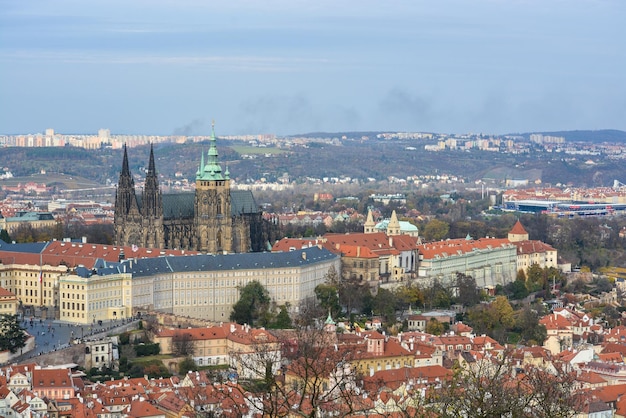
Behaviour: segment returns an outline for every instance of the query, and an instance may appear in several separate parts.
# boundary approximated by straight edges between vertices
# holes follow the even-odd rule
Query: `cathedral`
[[[149,248],[194,250],[209,253],[237,253],[266,250],[267,244],[272,237],[272,224],[263,220],[262,213],[257,206],[251,191],[231,190],[228,168],[223,172],[219,163],[214,130],[213,130],[207,155],[202,154],[196,177],[196,193],[161,193],[155,166],[153,148],[150,149],[149,165],[146,174],[144,189],[140,195],[135,192],[134,181],[130,172],[126,146],[124,150],[122,168],[117,187],[114,218],[115,244],[119,246],[136,246]]]

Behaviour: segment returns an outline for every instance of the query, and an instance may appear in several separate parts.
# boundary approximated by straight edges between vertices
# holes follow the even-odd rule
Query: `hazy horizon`
[[[0,0],[0,133],[42,133],[47,127],[62,133],[96,133],[99,128],[109,128],[112,134],[207,135],[214,119],[218,135],[270,133],[281,135],[314,132],[370,131],[408,131],[499,134],[519,132],[616,129],[626,131],[626,38],[620,29],[626,19],[626,3],[616,0],[569,1],[493,0],[430,2],[417,0],[381,1],[313,2],[278,0],[263,2],[241,1],[82,1],[72,0],[15,2]]]

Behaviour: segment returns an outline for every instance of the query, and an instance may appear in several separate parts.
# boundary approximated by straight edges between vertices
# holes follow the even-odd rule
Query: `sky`
[[[286,135],[310,132],[393,131],[496,134],[581,129],[626,129],[626,1],[622,0],[261,0],[0,0],[0,134],[39,133],[50,127],[60,133],[92,134],[105,127],[113,134],[207,135],[214,120],[217,135],[268,134]]]

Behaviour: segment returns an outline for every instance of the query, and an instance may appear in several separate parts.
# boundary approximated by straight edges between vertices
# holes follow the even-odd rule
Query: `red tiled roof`
[[[52,387],[59,388],[67,388],[72,387],[72,380],[69,369],[34,369],[33,372],[32,382],[33,390]]]
[[[122,250],[125,258],[149,258],[167,255],[200,254],[194,251],[149,249],[141,247],[119,246],[58,241],[52,241],[45,246],[41,253],[25,253],[10,251],[0,251],[0,259],[6,264],[47,265],[52,266],[58,266],[63,264],[69,267],[74,267],[81,265],[91,268],[97,259],[103,259],[110,262],[114,262],[118,261]]]
[[[163,411],[160,410],[146,401],[136,400],[131,403],[126,412],[128,415],[126,416],[139,418],[142,417],[159,417],[164,415]]]
[[[423,258],[428,260],[436,258],[436,257],[455,256],[459,254],[465,254],[470,253],[475,250],[486,250],[490,249],[503,248],[511,245],[508,239],[486,238],[482,238],[477,240],[457,239],[452,239],[423,244],[418,246],[419,251]]]
[[[525,254],[531,254],[553,252],[557,251],[551,246],[540,241],[530,240],[524,240],[526,241],[513,242],[512,244],[516,245],[518,255]]]
[[[614,385],[602,387],[595,390],[593,392],[597,397],[603,401],[608,403],[615,402],[626,393],[626,384],[618,384]]]
[[[6,289],[2,287],[0,287],[0,297],[15,297],[15,295],[13,293]]]
[[[509,233],[511,234],[520,235],[524,235],[528,234],[528,233],[523,226],[519,220],[517,220],[517,221],[510,231]]]

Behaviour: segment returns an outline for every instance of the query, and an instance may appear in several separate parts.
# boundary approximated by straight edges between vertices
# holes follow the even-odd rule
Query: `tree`
[[[506,338],[507,332],[515,323],[513,310],[506,297],[502,296],[498,296],[488,305],[483,304],[477,305],[472,308],[468,311],[468,317],[469,323],[474,329],[477,334],[487,334],[501,343],[506,343]]]
[[[363,402],[363,398],[356,389],[359,373],[352,369],[350,362],[353,357],[353,351],[333,346],[333,337],[323,330],[311,327],[297,328],[281,335],[277,344],[281,347],[279,359],[272,345],[258,344],[253,348],[253,352],[231,353],[235,363],[250,374],[261,377],[246,385],[247,391],[253,395],[251,404],[254,411],[265,417],[315,417],[332,412],[333,416],[349,417],[366,408],[371,408],[371,404]],[[277,364],[284,364],[281,374],[274,371]]]
[[[457,297],[458,302],[465,307],[470,307],[475,305],[480,302],[481,295],[476,283],[475,279],[471,276],[461,273],[457,273],[456,283],[457,291]]]
[[[424,300],[424,295],[420,288],[416,285],[410,283],[399,287],[394,290],[394,296],[396,297],[396,301],[397,308],[402,310],[406,309],[410,307],[414,307],[423,306]]]
[[[506,292],[512,300],[518,300],[526,298],[530,294],[526,286],[526,277],[523,270],[519,270],[516,280],[506,285]]]
[[[188,373],[189,371],[193,371],[197,370],[197,366],[194,360],[190,357],[185,357],[178,365],[178,370],[180,375],[184,375]]]
[[[11,243],[12,242],[11,238],[8,233],[6,229],[1,229],[0,232],[0,240],[1,240],[7,243]]]
[[[494,358],[478,360],[472,367],[458,368],[450,381],[443,382],[442,388],[431,393],[429,399],[429,407],[439,418],[466,417],[485,418],[498,417],[523,418],[566,418],[573,417],[580,409],[583,403],[583,398],[576,390],[577,385],[576,374],[557,366],[552,373],[538,367],[526,366],[521,370],[511,358],[510,353],[505,353],[501,359]]]
[[[427,323],[425,328],[425,332],[429,334],[436,335],[441,335],[444,331],[444,326],[441,322],[434,318],[431,318]]]
[[[599,294],[612,291],[613,285],[613,284],[608,278],[604,277],[599,277],[598,279],[594,280],[593,284],[596,286],[594,291],[591,293],[595,294]]]
[[[339,304],[339,297],[338,293],[337,286],[331,283],[323,283],[316,286],[315,290],[314,290],[318,301],[325,312],[330,312],[333,316],[337,317],[341,312],[341,308]]]
[[[280,307],[280,311],[272,323],[269,328],[276,329],[288,329],[292,327],[292,321],[289,315],[288,310],[288,306],[282,305]]]
[[[12,353],[16,353],[17,351],[25,346],[27,338],[25,331],[20,325],[17,315],[2,314],[0,317],[0,351],[8,350]]]
[[[264,318],[262,317],[269,312],[269,305],[271,300],[268,291],[260,282],[255,280],[240,289],[240,298],[233,306],[233,310],[230,315],[230,320],[242,324],[254,325]]]
[[[396,302],[394,294],[391,291],[384,288],[380,288],[374,298],[373,303],[373,310],[375,314],[380,315],[384,317],[386,323],[391,324],[395,321],[395,306]]]
[[[528,305],[516,313],[515,324],[515,330],[520,333],[521,342],[530,345],[542,345],[547,336],[547,331],[544,325],[539,324],[539,315],[537,311],[532,309],[530,305]]]
[[[528,269],[527,279],[526,284],[527,289],[531,292],[534,292],[543,289],[546,283],[546,279],[545,277],[544,270],[537,264],[532,264]]]
[[[425,240],[430,241],[436,241],[444,239],[447,235],[449,231],[450,226],[447,222],[436,219],[433,219],[427,223],[423,230],[422,234]]]
[[[179,357],[185,357],[193,354],[194,350],[194,345],[190,332],[180,331],[175,334],[172,338],[172,354]]]
[[[357,278],[342,280],[338,288],[339,302],[348,316],[356,312],[362,312],[366,298],[371,297],[371,293],[366,283],[362,283]]]
[[[429,302],[431,307],[445,308],[449,308],[451,304],[452,299],[452,295],[449,289],[445,287],[441,282],[436,279],[432,282],[431,287],[425,290],[425,301]]]

